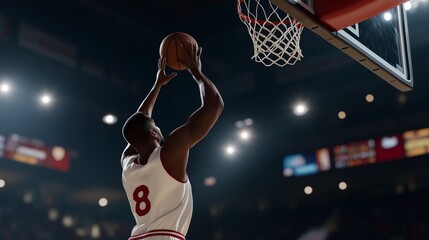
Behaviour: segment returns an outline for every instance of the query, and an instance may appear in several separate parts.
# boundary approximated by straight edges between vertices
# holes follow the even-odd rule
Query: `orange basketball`
[[[163,40],[160,45],[160,49],[159,50],[160,56],[166,56],[166,65],[175,70],[184,70],[188,68],[184,63],[185,57],[185,50],[190,54],[193,46],[196,46],[198,49],[198,44],[194,38],[188,34],[181,32],[175,32],[177,33],[172,33],[166,36]]]

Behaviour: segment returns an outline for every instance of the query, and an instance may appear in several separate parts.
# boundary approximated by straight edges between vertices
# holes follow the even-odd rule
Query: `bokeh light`
[[[302,102],[295,104],[293,108],[293,113],[297,116],[301,116],[305,115],[308,111],[309,109],[307,104]]]
[[[49,94],[44,94],[42,95],[41,95],[39,99],[41,104],[47,106],[51,104],[53,100],[51,95]]]
[[[100,198],[98,202],[100,207],[103,207],[107,206],[108,202],[109,201],[105,198]]]
[[[341,119],[345,119],[346,117],[346,113],[344,111],[340,111],[338,114],[338,118]]]
[[[306,186],[304,189],[304,193],[308,195],[312,194],[313,192],[313,188],[310,186]]]
[[[10,84],[6,83],[0,83],[0,92],[4,94],[9,93],[11,89],[11,88]]]
[[[117,121],[117,117],[115,115],[111,114],[105,114],[107,115],[103,116],[102,120],[105,124],[110,125],[112,125],[116,123]]]
[[[372,102],[374,101],[374,96],[371,94],[367,94],[365,98],[367,102],[371,103]]]
[[[216,179],[215,177],[208,177],[204,179],[204,184],[206,187],[210,187],[216,185],[217,180]]]
[[[226,154],[231,156],[232,154],[233,156],[236,151],[235,146],[231,145],[229,145],[225,148],[225,152]]]

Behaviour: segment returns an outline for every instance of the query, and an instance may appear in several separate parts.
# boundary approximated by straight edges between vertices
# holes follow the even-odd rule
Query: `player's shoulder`
[[[138,154],[138,152],[134,147],[129,144],[127,144],[127,145],[123,151],[121,156],[121,160],[130,156]]]
[[[128,144],[122,153],[121,158],[121,163],[122,167],[123,167],[129,164],[126,164],[132,162],[137,158],[138,160],[138,155],[139,157],[137,150],[129,144]]]

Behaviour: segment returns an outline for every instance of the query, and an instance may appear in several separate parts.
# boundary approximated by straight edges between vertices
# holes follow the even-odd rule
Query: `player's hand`
[[[166,62],[166,58],[163,56],[161,56],[158,62],[158,69],[157,74],[156,83],[161,85],[165,85],[172,79],[178,75],[176,74],[178,73],[174,72],[168,75],[166,75],[165,70]]]
[[[190,51],[183,51],[185,52],[185,56],[184,58],[185,64],[188,68],[188,71],[193,75],[194,75],[201,72],[201,58],[202,48],[197,46],[193,45]]]

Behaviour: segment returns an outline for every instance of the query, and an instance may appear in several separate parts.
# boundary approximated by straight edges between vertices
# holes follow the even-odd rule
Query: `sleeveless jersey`
[[[160,156],[161,147],[154,149],[145,165],[141,165],[138,160],[138,155],[128,156],[122,160],[122,181],[136,224],[132,231],[130,240],[151,239],[177,239],[184,240],[190,224],[193,207],[192,191],[189,179],[185,182],[180,182],[169,175],[163,166]]]

